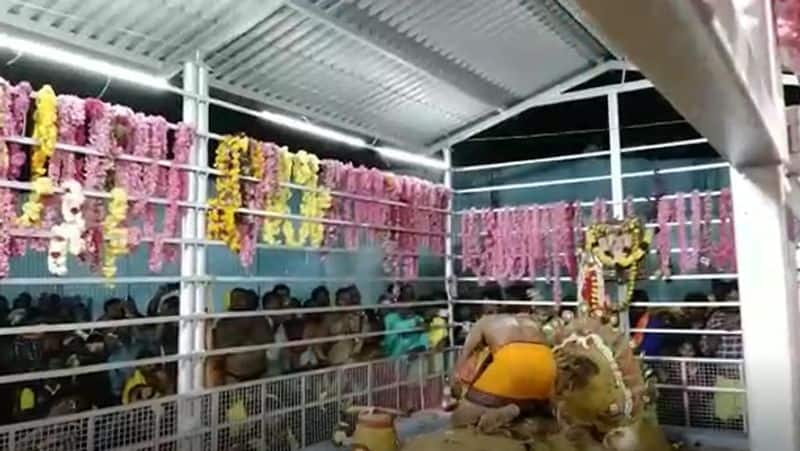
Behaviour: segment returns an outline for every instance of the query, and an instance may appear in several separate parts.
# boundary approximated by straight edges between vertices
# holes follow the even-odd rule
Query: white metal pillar
[[[622,172],[622,166],[621,143],[619,121],[618,92],[612,92],[607,95],[608,121],[608,128],[610,159],[612,214],[615,219],[619,220],[623,218],[624,214],[624,198]]]
[[[208,167],[208,140],[207,135],[209,131],[209,103],[205,100],[198,100],[197,105],[197,127],[198,137],[196,143],[196,150],[197,164],[202,167]],[[204,99],[208,99],[209,91],[208,69],[201,61],[197,61],[197,92]],[[207,203],[208,197],[209,175],[205,172],[197,173],[197,182],[195,202],[203,205]],[[207,244],[198,244],[195,248],[195,276],[206,276],[207,252]],[[207,285],[204,281],[195,285],[194,298],[194,313],[199,314],[206,312],[206,305]],[[202,321],[195,321],[194,351],[197,352],[206,350],[206,323]],[[194,383],[195,389],[204,388],[205,382],[204,359],[196,359],[194,363]],[[201,211],[196,211],[195,236],[201,239],[206,237],[206,215]]]
[[[457,287],[458,283],[455,276],[454,265],[455,256],[453,243],[454,199],[454,195],[451,195],[446,207],[448,212],[445,221],[445,285],[448,307],[448,322],[450,343],[451,347],[455,345],[455,330],[453,326],[455,320],[454,315],[454,302],[457,298]],[[443,177],[443,183],[447,189],[453,190],[453,179],[452,149],[448,147],[443,149],[443,156],[446,166]]]
[[[180,320],[179,325],[178,349],[179,355],[188,355],[193,352],[194,344],[194,333],[193,320]],[[178,362],[178,394],[190,393],[194,389],[193,378],[193,361],[183,359]],[[182,279],[195,276],[195,245],[183,243],[181,251],[181,263],[180,272]],[[194,312],[194,283],[182,280],[180,286],[180,315],[191,316]],[[185,62],[183,70],[183,89],[190,93],[197,93],[198,71],[195,62]],[[197,211],[192,208],[186,208],[183,214],[181,232],[182,239],[195,239]],[[194,126],[197,126],[197,118],[198,104],[196,98],[183,96],[183,121]],[[190,202],[196,198],[197,186],[197,172],[191,171],[188,178],[188,198]],[[189,162],[192,166],[197,164],[197,151],[190,152]]]
[[[743,336],[745,377],[747,388],[747,405],[750,445],[751,451],[797,451],[800,447],[800,372],[798,368],[798,333],[797,274],[793,251],[787,236],[785,177],[780,165],[744,169],[731,169],[730,174],[734,205],[735,227]]]

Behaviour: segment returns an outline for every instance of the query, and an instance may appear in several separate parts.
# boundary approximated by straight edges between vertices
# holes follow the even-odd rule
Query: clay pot
[[[358,417],[356,428],[352,440],[351,451],[397,451],[399,447],[398,439],[396,431],[394,427],[394,416],[386,413],[362,412]]]

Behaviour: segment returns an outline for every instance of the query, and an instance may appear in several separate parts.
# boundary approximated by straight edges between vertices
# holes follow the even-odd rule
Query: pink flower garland
[[[187,195],[187,174],[180,167],[188,162],[190,153],[194,142],[194,129],[186,123],[179,123],[176,131],[172,149],[172,158],[167,178],[167,206],[164,211],[163,228],[161,233],[156,234],[148,260],[148,265],[151,272],[161,272],[164,261],[174,262],[177,257],[177,249],[175,245],[164,244],[166,239],[176,237],[181,210],[179,203]]]
[[[794,72],[800,72],[800,1],[796,0],[777,0],[773,1],[776,25],[776,31],[780,48],[788,58],[787,62]]]
[[[527,235],[528,247],[528,274],[533,282],[537,276],[537,268],[543,264],[544,256],[544,250],[542,238],[541,223],[541,206],[534,205],[527,208],[527,223],[526,230],[528,231]]]
[[[678,246],[680,251],[679,258],[679,266],[681,273],[687,273],[691,270],[690,253],[688,246],[688,239],[686,218],[685,213],[686,203],[685,194],[681,192],[676,194],[675,207],[675,216],[677,223]]]
[[[263,155],[265,167],[261,179],[255,183],[249,183],[245,184],[243,203],[244,207],[253,210],[263,210],[265,201],[278,187],[278,147],[271,143],[263,143],[252,140],[249,145],[258,147],[257,151]],[[264,216],[257,216],[245,215],[242,220],[237,226],[242,240],[239,255],[242,266],[246,268],[251,267],[256,255],[256,246],[258,234],[262,227],[264,220]]]
[[[690,203],[691,207],[691,249],[688,260],[688,270],[693,272],[697,271],[702,244],[702,225],[703,213],[702,209],[703,205],[699,191],[696,190],[692,192]]]
[[[16,213],[13,200],[14,196],[10,189],[0,189],[0,278],[4,278],[8,276],[9,272],[9,261],[11,256],[12,236],[12,229],[15,224]]]
[[[733,209],[731,193],[730,189],[726,188],[721,191],[719,202],[719,217],[720,221],[719,238],[719,242],[714,252],[715,262],[715,266],[718,270],[731,271],[736,271],[736,259],[735,236],[733,220]]]
[[[22,82],[11,88],[11,107],[8,124],[11,125],[10,129],[6,129],[7,135],[24,136],[25,134],[26,122],[31,102],[32,86],[27,82]],[[15,143],[9,143],[10,165],[8,176],[11,179],[18,179],[26,160],[26,153],[23,149],[21,144]]]
[[[601,198],[597,198],[594,203],[592,210],[592,222],[596,224],[605,223],[609,220],[608,219],[607,202]]]
[[[711,193],[706,193],[703,197],[703,223],[701,237],[701,247],[699,255],[699,265],[707,269],[712,263],[711,259],[713,242],[712,237],[712,223],[713,205]]]
[[[668,223],[674,219],[675,200],[663,196],[658,202],[657,212],[658,230],[656,241],[659,257],[661,277],[665,278],[669,278],[671,274],[670,268],[671,246],[671,229]]]
[[[168,122],[161,116],[151,116],[146,119],[149,126],[148,155],[152,160],[149,166],[145,166],[145,173],[143,178],[144,188],[142,198],[139,202],[144,204],[144,237],[152,239],[148,260],[148,266],[152,272],[159,272],[163,263],[163,235],[156,233],[156,227],[155,223],[156,217],[155,206],[147,199],[164,194],[167,187],[160,181],[166,179],[159,163],[167,157],[168,143]]]
[[[57,100],[58,114],[58,141],[63,144],[76,145],[82,141],[86,122],[86,111],[83,99],[69,95],[60,95]],[[49,164],[48,176],[59,186],[64,180],[77,179],[78,175],[76,164],[76,153],[56,150],[50,159]]]

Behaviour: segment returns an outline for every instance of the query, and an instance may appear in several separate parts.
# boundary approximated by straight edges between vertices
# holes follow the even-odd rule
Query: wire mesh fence
[[[232,451],[267,449],[273,451],[289,451],[330,440],[342,421],[353,421],[346,412],[349,407],[373,405],[403,410],[431,409],[441,405],[446,373],[445,361],[453,350],[349,365],[218,388],[188,397],[172,397],[129,406],[94,411],[58,418],[22,423],[0,427],[0,451],[36,451],[177,450],[182,443],[190,443],[193,449]]]

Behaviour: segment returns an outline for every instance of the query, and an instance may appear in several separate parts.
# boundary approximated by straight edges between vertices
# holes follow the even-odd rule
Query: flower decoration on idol
[[[103,222],[103,232],[106,242],[104,247],[102,273],[104,277],[110,279],[116,276],[117,271],[116,260],[119,256],[127,254],[128,250],[128,245],[127,241],[128,233],[127,229],[122,226],[126,218],[128,206],[128,197],[126,192],[122,188],[116,187],[110,193],[111,198],[108,207],[108,214]]]
[[[208,235],[210,239],[222,241],[232,252],[239,252],[241,244],[241,238],[236,223],[236,212],[242,205],[242,197],[240,184],[241,168],[241,158],[248,148],[248,138],[241,136],[229,136],[224,138],[217,148],[214,166],[220,173],[217,177],[215,185],[216,190],[215,197],[209,201],[208,219]]]
[[[630,217],[618,223],[603,223],[590,225],[586,233],[585,247],[581,264],[582,273],[580,278],[582,307],[584,313],[599,314],[607,313],[603,283],[607,271],[611,271],[620,280],[625,276],[626,289],[624,299],[619,300],[612,311],[618,312],[626,310],[630,305],[641,265],[647,254],[652,237],[652,231],[645,229],[638,217]]]
[[[281,243],[279,236],[282,230],[286,238],[287,233],[290,239],[294,240],[294,230],[291,221],[280,218],[274,217],[276,215],[287,215],[290,211],[289,206],[289,202],[291,198],[291,190],[285,185],[291,181],[293,162],[293,157],[286,147],[281,147],[277,152],[278,159],[277,178],[279,185],[272,194],[266,206],[266,212],[273,214],[273,217],[268,216],[264,222],[262,233],[262,241],[273,246]]]
[[[51,273],[60,276],[67,275],[67,255],[79,256],[84,252],[86,245],[83,235],[85,230],[85,221],[83,217],[82,209],[85,199],[81,185],[74,180],[68,180],[62,184],[63,195],[61,205],[62,222],[51,227],[51,236],[48,252],[48,268]]]

